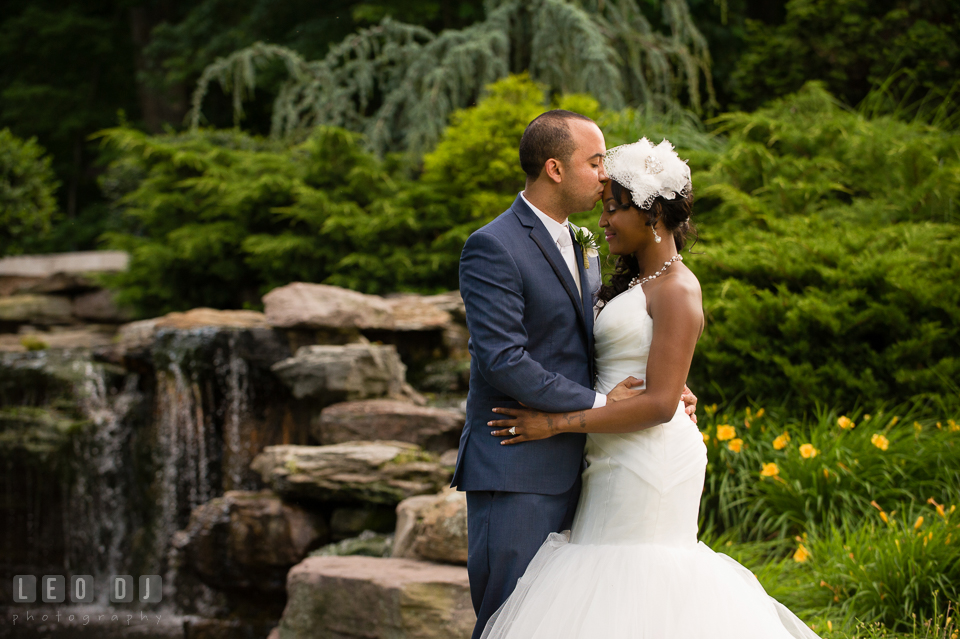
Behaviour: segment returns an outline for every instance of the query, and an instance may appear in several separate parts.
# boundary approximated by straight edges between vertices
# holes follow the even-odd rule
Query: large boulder
[[[263,297],[265,313],[270,324],[279,328],[316,329],[392,329],[394,325],[393,311],[390,305],[382,298],[328,285],[295,282],[271,291]]]
[[[68,298],[50,295],[29,294],[27,295],[16,295],[0,299],[0,322],[46,325],[55,324],[69,324],[73,321],[71,303]]]
[[[73,299],[73,315],[78,318],[89,321],[112,323],[128,322],[131,318],[129,310],[120,308],[114,301],[114,294],[106,289],[101,289],[79,295]]]
[[[313,397],[328,403],[346,400],[354,400],[387,396],[403,397],[407,391],[405,379],[406,369],[393,345],[349,344],[345,345],[316,345],[300,347],[294,356],[274,364],[272,370],[291,390],[295,398]]]
[[[361,440],[387,440],[406,441],[438,453],[457,447],[464,423],[464,414],[456,410],[419,406],[408,402],[385,399],[375,399],[334,404],[323,409],[318,420],[312,429],[314,438],[326,445]]]
[[[5,296],[21,293],[50,294],[73,294],[97,289],[98,285],[89,278],[79,274],[55,273],[45,277],[0,276],[0,295]]]
[[[208,585],[225,590],[250,589],[268,592],[283,592],[287,571],[306,556],[308,551],[326,542],[328,538],[327,526],[321,517],[296,505],[284,503],[279,496],[267,490],[258,492],[230,491],[194,509],[187,528],[176,535],[174,544],[181,552],[187,566]]]
[[[464,324],[466,320],[465,306],[459,290],[455,290],[431,296],[423,296],[423,301],[430,304],[443,311],[450,313],[455,320]]]
[[[468,553],[467,534],[467,513],[466,494],[446,487],[440,494],[416,496],[406,499],[397,506],[397,524],[393,549],[393,557],[419,559],[448,563],[466,565]]]
[[[207,308],[198,308],[183,312],[173,312],[161,317],[127,323],[118,328],[115,343],[115,356],[120,359],[128,357],[148,357],[159,335],[171,331],[189,331],[246,330],[259,337],[259,341],[264,341],[279,344],[279,340],[274,334],[263,313],[246,310],[219,310]]]
[[[338,639],[453,639],[470,637],[476,618],[472,607],[466,568],[402,559],[389,559],[355,556],[339,557],[309,557],[289,571],[287,583],[288,602],[279,626],[279,638],[284,639],[311,639],[318,637]]]
[[[374,441],[370,442],[355,442],[325,446],[268,446],[254,460],[250,467],[259,473],[266,484],[280,494],[325,501],[374,503],[395,505],[407,497],[420,494],[434,494],[450,481],[450,469],[441,465],[437,457],[410,443],[393,441]]]
[[[430,298],[414,294],[401,294],[385,299],[392,311],[393,319],[393,330],[400,331],[427,331],[442,330],[452,322],[452,315],[437,304],[430,303]]]

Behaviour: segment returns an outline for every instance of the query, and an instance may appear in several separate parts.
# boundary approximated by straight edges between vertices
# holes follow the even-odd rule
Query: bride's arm
[[[653,321],[653,334],[646,374],[646,393],[613,403],[602,408],[562,413],[546,413],[522,409],[494,408],[495,412],[513,418],[492,421],[487,424],[495,428],[491,435],[509,437],[500,443],[507,445],[542,439],[565,432],[602,433],[620,433],[637,431],[669,421],[676,412],[703,322],[702,302],[699,284],[691,272],[675,272],[663,278],[655,294],[648,296],[649,312]],[[510,427],[516,428],[516,435],[511,437]]]

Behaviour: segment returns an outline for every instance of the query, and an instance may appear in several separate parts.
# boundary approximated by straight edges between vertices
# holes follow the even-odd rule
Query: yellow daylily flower
[[[779,475],[779,470],[776,463],[764,463],[760,474],[764,477],[774,477]]]
[[[729,425],[726,424],[717,426],[717,439],[720,441],[724,441],[732,439],[736,437],[736,429]]]
[[[755,415],[755,419],[759,419],[762,418],[765,413],[765,408],[761,407],[756,413]]]
[[[924,521],[924,517],[922,515],[917,518],[917,519],[914,524],[914,529],[917,530],[923,525]]]
[[[854,422],[849,418],[844,415],[839,417],[837,421],[839,427],[845,430],[854,428],[855,426]]]
[[[796,562],[801,563],[807,561],[812,554],[807,550],[803,544],[800,544],[796,552],[794,553],[793,558]]]
[[[816,457],[819,451],[812,445],[812,444],[808,443],[800,446],[799,450],[801,455],[805,459]]]
[[[886,451],[889,446],[889,440],[883,435],[878,433],[874,433],[871,438],[871,442],[873,445],[881,450]]]
[[[934,506],[938,514],[946,520],[946,514],[945,507],[942,505],[937,503],[933,497],[927,499],[927,503]]]
[[[785,432],[776,438],[773,442],[773,446],[775,450],[781,450],[785,448],[790,441],[790,437],[789,433],[785,431]]]
[[[890,427],[894,426],[899,422],[899,418],[898,416],[894,416],[891,420],[888,426]]]
[[[728,442],[728,448],[735,453],[739,453],[741,451],[743,444],[743,440],[739,438],[736,438]]]
[[[870,505],[877,509],[879,511],[881,519],[886,523],[890,523],[887,515],[877,502],[875,500],[870,502]]]

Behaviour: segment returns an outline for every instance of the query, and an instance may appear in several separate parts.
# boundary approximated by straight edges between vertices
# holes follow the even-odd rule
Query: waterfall
[[[90,361],[79,360],[71,363],[75,374],[74,393],[80,410],[89,422],[83,433],[72,438],[71,472],[66,475],[64,519],[65,545],[65,567],[69,573],[92,574],[98,577],[116,574],[124,574],[130,570],[130,536],[131,515],[128,472],[130,460],[130,424],[126,421],[131,412],[144,398],[138,389],[139,375],[132,374],[125,377],[118,392],[111,392],[107,369]],[[100,592],[101,604],[106,602],[106,592]]]

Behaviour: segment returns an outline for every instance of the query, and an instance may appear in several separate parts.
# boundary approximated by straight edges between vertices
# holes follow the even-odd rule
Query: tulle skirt
[[[550,535],[528,567],[517,588],[486,626],[483,639],[642,639],[779,639],[814,639],[818,636],[782,605],[766,594],[754,574],[732,559],[700,543],[675,546],[656,544],[614,545],[585,545],[569,543],[567,533]]]

